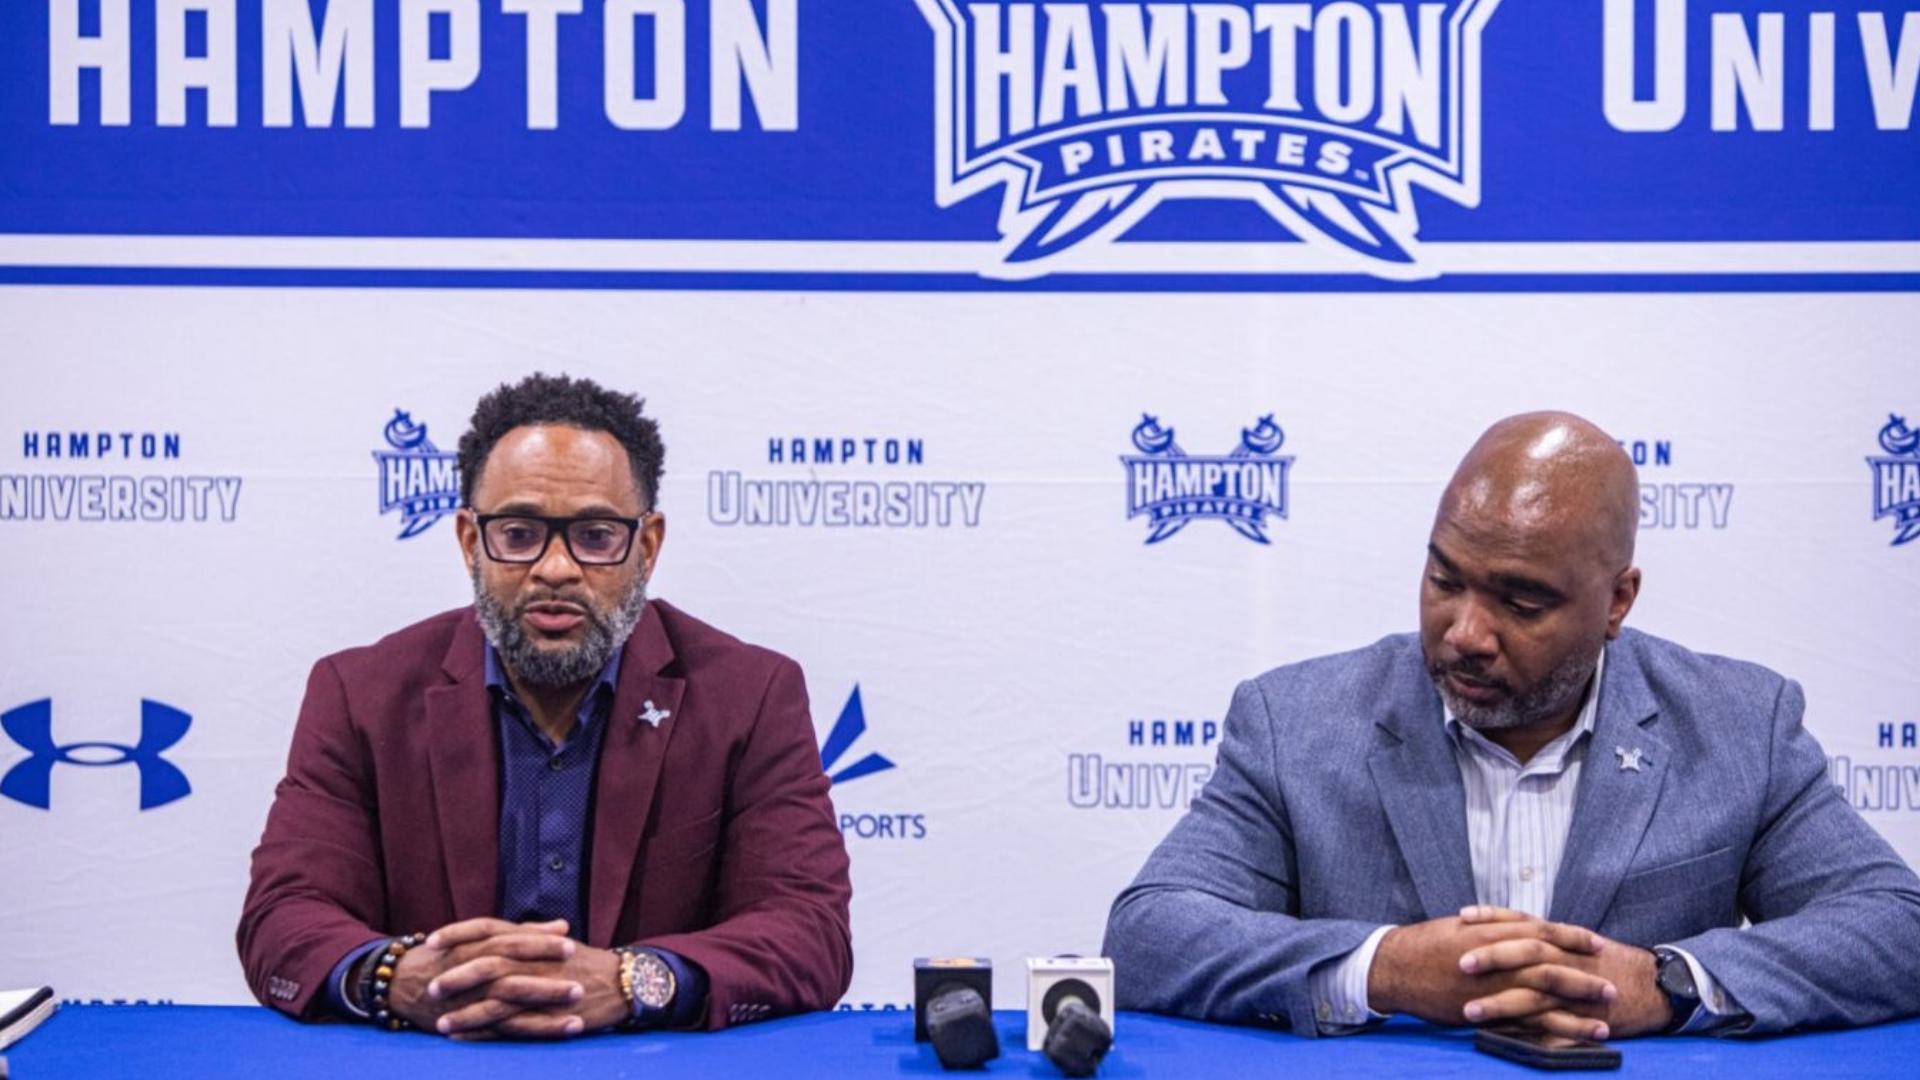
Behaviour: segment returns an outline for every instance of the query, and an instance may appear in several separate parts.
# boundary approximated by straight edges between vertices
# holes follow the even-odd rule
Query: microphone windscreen
[[[1114,1041],[1108,1023],[1076,997],[1062,1003],[1049,1026],[1043,1049],[1046,1056],[1068,1077],[1092,1077]]]
[[[998,1038],[992,1024],[991,1014],[980,994],[971,988],[959,987],[935,995],[928,1004],[925,1021],[929,1039],[943,1068],[950,1070],[979,1068],[999,1054]]]

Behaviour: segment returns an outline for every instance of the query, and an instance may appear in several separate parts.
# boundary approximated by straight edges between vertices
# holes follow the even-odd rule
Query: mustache
[[[580,609],[589,621],[597,625],[604,623],[601,614],[586,593],[561,591],[559,592],[545,592],[522,598],[512,609],[512,616],[517,619],[525,615],[533,606],[541,604],[567,604]]]
[[[1431,676],[1436,682],[1451,674],[1458,675],[1473,682],[1485,685],[1506,693],[1512,693],[1512,687],[1504,680],[1490,676],[1484,663],[1465,660],[1433,663],[1430,667]]]

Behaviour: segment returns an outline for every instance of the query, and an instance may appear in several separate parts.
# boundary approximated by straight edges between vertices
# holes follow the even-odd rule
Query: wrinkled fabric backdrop
[[[1615,434],[1640,465],[1643,592],[1630,624],[1694,648],[1758,661],[1801,681],[1834,784],[1911,861],[1920,860],[1920,629],[1920,283],[1920,147],[1913,130],[1920,19],[1913,0],[1449,0],[1443,3],[1102,4],[902,0],[53,0],[0,7],[0,538],[8,616],[0,625],[0,986],[52,983],[64,997],[245,1001],[231,933],[310,664],[470,598],[451,528],[452,451],[481,392],[539,369],[643,393],[665,436],[668,539],[652,593],[802,663],[854,870],[855,1008],[908,1002],[913,955],[990,955],[1003,1005],[1023,1000],[1023,956],[1098,950],[1107,904],[1208,779],[1234,683],[1268,668],[1413,629],[1425,537],[1442,483],[1479,430],[1509,412],[1574,409]]]

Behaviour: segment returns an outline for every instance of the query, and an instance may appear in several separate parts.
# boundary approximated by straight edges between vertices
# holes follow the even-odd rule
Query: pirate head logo
[[[457,453],[439,451],[427,434],[427,425],[414,421],[409,412],[397,408],[382,432],[389,449],[372,451],[380,473],[380,513],[399,512],[403,526],[397,538],[410,540],[459,507],[460,489]]]
[[[1100,269],[1101,250],[1169,199],[1226,199],[1255,203],[1283,231],[1312,246],[1339,253],[1364,271],[1399,280],[1434,276],[1420,261],[1415,186],[1469,207],[1479,203],[1480,43],[1482,30],[1500,0],[1446,0],[1439,2],[1151,3],[915,0],[936,40],[936,202],[946,208],[997,186],[1002,189],[997,260],[981,272],[1009,279],[1047,274],[1076,248],[1075,269]]]
[[[1894,517],[1896,532],[1891,544],[1898,547],[1920,537],[1920,430],[1909,426],[1904,417],[1890,414],[1888,422],[1878,432],[1878,442],[1887,457],[1869,457],[1867,461],[1874,474],[1874,519]]]

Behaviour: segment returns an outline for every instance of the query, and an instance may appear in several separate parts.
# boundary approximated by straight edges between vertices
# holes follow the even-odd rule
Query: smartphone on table
[[[1475,1048],[1484,1053],[1535,1068],[1554,1070],[1595,1070],[1618,1069],[1621,1064],[1621,1052],[1604,1044],[1538,1032],[1509,1029],[1480,1029],[1475,1036]]]

